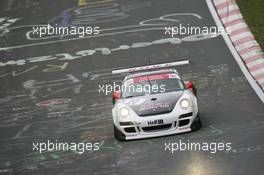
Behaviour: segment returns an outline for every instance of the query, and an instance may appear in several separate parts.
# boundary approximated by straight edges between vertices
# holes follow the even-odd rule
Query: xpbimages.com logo
[[[214,153],[223,151],[227,152],[232,150],[232,143],[228,142],[209,142],[211,143],[205,142],[191,142],[188,140],[185,142],[181,140],[178,141],[180,142],[168,142],[164,143],[164,150],[169,152],[173,154],[174,153],[178,151],[207,151],[211,153]]]
[[[85,142],[87,143],[81,142],[77,143],[71,142],[72,143],[62,142],[58,142],[57,140],[54,142],[47,140],[47,142],[33,142],[32,145],[33,151],[38,151],[36,152],[42,153],[48,151],[66,151],[70,150],[72,151],[76,151],[81,154],[85,152],[86,151],[98,151],[100,148],[100,143],[98,142],[93,143]]]
[[[119,85],[114,82],[113,84],[98,85],[98,92],[106,95],[111,94],[114,92],[121,92],[127,94],[146,94],[150,95],[152,93],[162,93],[166,91],[166,85],[156,85],[142,84],[144,85],[139,84],[121,85]]]
[[[42,37],[61,36],[72,35],[76,35],[79,37],[84,37],[87,35],[96,35],[100,34],[100,28],[98,27],[93,27],[87,26],[89,27],[73,26],[60,26],[54,25],[56,26],[52,26],[49,24],[46,25],[36,26],[33,27],[32,35],[34,36],[37,35],[37,37],[41,38]]]
[[[211,35],[211,37],[215,37],[219,35],[225,34],[230,34],[233,32],[229,29],[231,28],[217,27],[213,26],[209,27],[205,26],[192,26],[189,24],[185,26],[185,25],[180,24],[179,26],[169,26],[164,28],[165,30],[165,35],[169,35],[172,37],[179,35],[201,35],[199,34],[206,35]]]

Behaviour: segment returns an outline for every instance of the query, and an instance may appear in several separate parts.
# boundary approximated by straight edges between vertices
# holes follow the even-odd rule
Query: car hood
[[[162,93],[158,94],[154,94],[124,99],[123,98],[122,102],[131,108],[137,115],[142,117],[146,116],[163,114],[171,112],[174,108],[176,104],[183,94],[183,91],[174,91],[172,92]]]

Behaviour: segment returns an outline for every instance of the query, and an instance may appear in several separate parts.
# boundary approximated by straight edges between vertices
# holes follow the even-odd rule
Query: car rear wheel
[[[191,130],[194,131],[196,131],[200,129],[202,124],[201,123],[201,122],[200,118],[199,113],[193,122],[191,126]]]
[[[125,135],[114,125],[113,124],[114,128],[114,134],[115,138],[119,141],[125,141]]]

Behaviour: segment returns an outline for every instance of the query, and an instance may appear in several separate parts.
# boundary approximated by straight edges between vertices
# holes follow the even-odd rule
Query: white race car
[[[196,94],[196,90],[193,84],[188,81],[184,82],[181,78],[178,72],[174,69],[164,68],[165,67],[187,64],[190,62],[188,61],[182,61],[180,62],[176,62],[154,65],[118,70],[112,72],[113,74],[122,73],[130,73],[125,78],[122,84],[122,87],[120,91],[114,92],[112,97],[114,105],[112,111],[114,127],[114,134],[116,139],[120,141],[156,137],[198,130],[201,126],[200,118],[199,115]]]

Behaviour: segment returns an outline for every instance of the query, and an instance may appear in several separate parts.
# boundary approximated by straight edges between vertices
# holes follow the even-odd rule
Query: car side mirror
[[[196,95],[197,95],[197,90],[194,85],[191,81],[185,81],[184,83],[186,88],[190,90]]]
[[[114,91],[116,92],[113,92],[112,97],[113,106],[116,102],[116,101],[120,99],[121,95],[122,94],[118,91]]]

